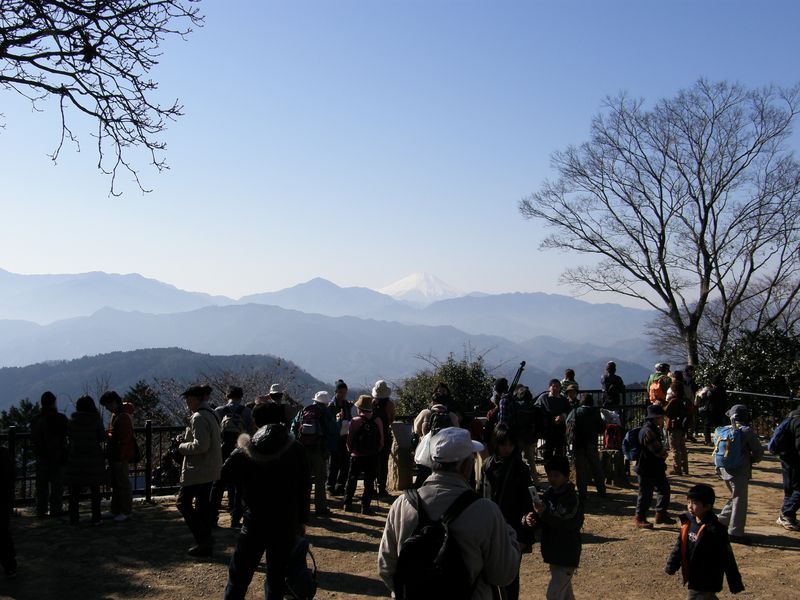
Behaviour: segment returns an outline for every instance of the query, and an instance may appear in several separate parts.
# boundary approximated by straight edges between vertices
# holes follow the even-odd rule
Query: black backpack
[[[427,428],[423,426],[423,433],[429,433],[434,434],[445,428],[452,427],[452,421],[449,410],[437,410],[431,409],[428,419]]]
[[[351,443],[353,451],[357,452],[361,455],[369,456],[377,454],[379,450],[380,440],[380,433],[377,425],[373,418],[360,417],[361,425],[353,435]]]
[[[418,513],[418,523],[413,533],[405,542],[399,554],[393,580],[396,600],[440,600],[444,598],[466,599],[471,597],[477,580],[473,581],[463,558],[463,554],[457,542],[449,533],[449,525],[469,506],[480,497],[472,490],[467,490],[458,497],[437,522],[429,518],[417,490],[406,490],[406,498],[409,503]]]

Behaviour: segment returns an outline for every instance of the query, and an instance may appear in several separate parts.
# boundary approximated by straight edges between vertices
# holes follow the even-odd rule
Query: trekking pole
[[[512,393],[519,382],[522,373],[526,365],[526,361],[522,361],[520,364],[518,369],[509,387],[509,393]]]

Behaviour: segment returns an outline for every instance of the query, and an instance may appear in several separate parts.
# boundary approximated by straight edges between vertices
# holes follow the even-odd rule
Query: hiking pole
[[[527,361],[522,361],[520,364],[518,369],[509,387],[509,393],[513,393],[514,389],[518,384]]]

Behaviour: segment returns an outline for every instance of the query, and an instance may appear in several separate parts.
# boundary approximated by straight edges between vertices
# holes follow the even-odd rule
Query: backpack
[[[361,455],[370,456],[378,453],[380,441],[380,432],[374,418],[368,418],[360,417],[361,425],[355,432],[352,437],[351,444],[351,450]]]
[[[611,450],[618,450],[622,449],[623,439],[623,431],[621,426],[617,424],[611,423],[606,426],[604,436],[604,449]]]
[[[662,380],[668,376],[664,375],[660,375],[654,379],[649,388],[649,399],[650,403],[658,402],[662,404],[666,401],[666,391],[662,387]]]
[[[740,467],[743,461],[743,436],[739,427],[731,425],[717,427],[713,435],[714,447],[712,455],[716,467],[728,470],[732,470]]]
[[[799,417],[786,417],[778,426],[775,430],[768,444],[768,448],[769,452],[775,455],[784,457],[795,452],[795,441],[790,426],[793,419]]]
[[[387,397],[383,399],[377,399],[373,401],[373,418],[380,418],[384,431],[384,435],[388,440],[391,435],[391,431],[388,414],[387,406],[390,401]]]
[[[242,404],[225,406],[223,410],[224,416],[221,422],[221,435],[223,444],[234,442],[235,443],[241,433],[245,433],[245,424],[242,416],[245,406]]]
[[[285,580],[286,590],[285,597],[294,600],[312,600],[315,596],[318,587],[317,578],[317,566],[307,538],[301,536],[291,552],[288,560],[287,573]],[[312,568],[308,568],[307,556],[311,558]]]
[[[641,452],[640,435],[641,431],[641,427],[637,427],[628,431],[623,438],[621,446],[625,458],[631,462],[638,462]]]
[[[436,522],[430,519],[416,489],[406,490],[406,499],[418,515],[418,523],[412,534],[405,542],[399,554],[393,579],[396,600],[440,600],[444,598],[455,598],[464,599],[472,597],[475,584],[471,579],[461,550],[457,542],[449,533],[449,525],[469,506],[480,497],[472,490],[468,490],[461,494]]]
[[[449,410],[435,410],[431,409],[427,422],[423,424],[423,435],[429,432],[436,433],[442,429],[453,426]]]
[[[298,438],[301,444],[308,446],[317,445],[322,439],[324,434],[320,418],[318,412],[318,403],[316,403],[304,408],[301,414],[298,430]]]

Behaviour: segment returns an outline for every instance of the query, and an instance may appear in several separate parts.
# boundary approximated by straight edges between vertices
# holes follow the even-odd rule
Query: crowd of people
[[[679,372],[660,362],[647,382],[646,417],[622,439],[624,384],[611,361],[601,379],[602,394],[596,407],[593,394],[582,393],[571,368],[536,398],[527,387],[496,379],[492,398],[477,403],[476,414],[464,415],[445,382],[438,382],[428,404],[412,421],[414,447],[401,449],[393,440],[396,409],[388,383],[379,379],[369,393],[350,401],[346,382],[337,380],[333,395],[321,390],[299,406],[291,403],[279,384],[247,404],[241,386],[228,387],[223,406],[211,406],[211,385],[192,385],[182,392],[190,416],[188,428],[176,440],[175,452],[182,459],[177,506],[195,541],[186,552],[200,559],[214,554],[214,533],[226,495],[231,527],[241,529],[229,565],[225,600],[244,598],[264,552],[268,556],[265,589],[267,600],[285,597],[290,561],[302,545],[311,514],[323,519],[332,513],[331,498],[340,498],[342,510],[371,516],[375,497],[392,500],[378,552],[378,573],[396,599],[427,597],[440,586],[445,597],[518,599],[520,558],[537,543],[551,573],[547,599],[573,599],[572,580],[580,561],[584,513],[592,507],[588,486],[593,483],[598,497],[606,496],[606,475],[601,465],[600,448],[628,456],[639,482],[634,521],[635,528],[653,528],[649,514],[655,494],[655,524],[676,524],[670,510],[670,475],[689,475],[686,441],[702,435],[704,443],[712,445],[716,470],[731,495],[716,514],[714,489],[705,484],[692,485],[687,494],[688,512],[680,516],[680,533],[664,569],[671,574],[681,570],[691,598],[714,598],[726,575],[732,593],[744,589],[730,543],[750,543],[746,531],[748,487],[753,465],[763,458],[764,447],[749,426],[752,416],[744,404],[730,406],[721,377],[703,389],[695,384],[691,367]],[[106,427],[92,397],[80,397],[70,418],[58,411],[56,397],[50,391],[41,395],[41,413],[31,425],[31,441],[36,457],[36,517],[43,518],[63,515],[63,487],[69,489],[68,518],[73,525],[80,523],[80,494],[90,490],[90,525],[131,519],[133,501],[128,466],[141,458],[133,429],[132,406],[111,390],[98,399],[111,415]],[[788,531],[800,531],[800,409],[791,412],[770,440],[770,450],[781,458],[785,500],[776,523]],[[13,502],[13,460],[4,449],[0,450],[0,561],[8,576],[16,575],[16,557],[7,519]],[[409,489],[394,499],[387,488],[392,450],[412,452],[417,475]],[[110,511],[101,513],[101,485],[111,486]],[[541,480],[537,465],[543,466],[546,482]],[[356,509],[358,482],[363,481]]]

